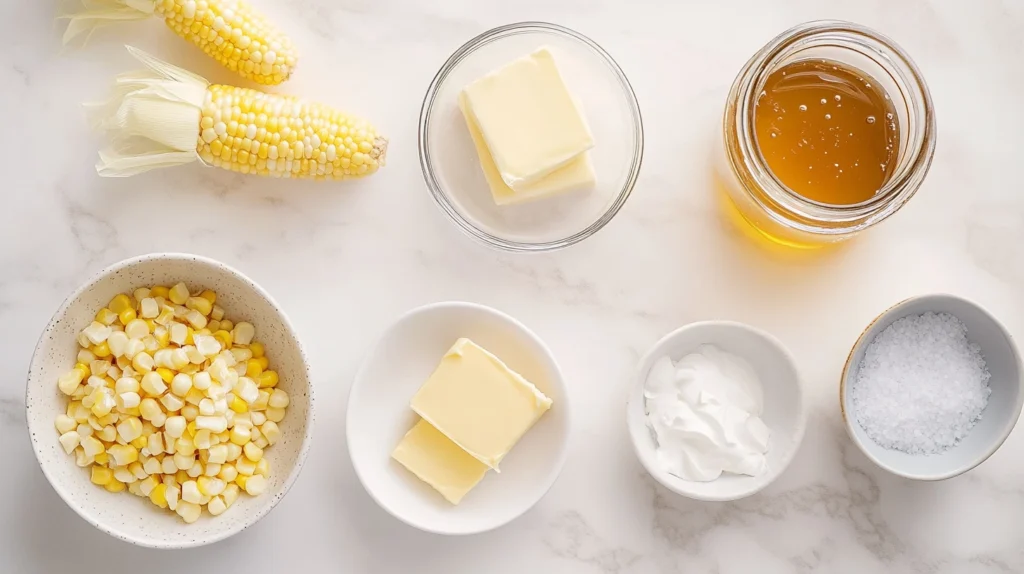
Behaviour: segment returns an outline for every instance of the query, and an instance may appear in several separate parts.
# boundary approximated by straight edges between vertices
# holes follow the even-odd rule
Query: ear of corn
[[[111,134],[112,146],[100,154],[97,170],[101,176],[128,176],[157,168],[189,163],[197,160],[237,172],[282,177],[341,180],[372,174],[385,163],[387,142],[370,124],[329,107],[289,96],[262,93],[251,89],[209,84],[205,79],[160,61],[130,46],[128,50],[148,68],[144,71],[120,75],[115,82],[114,95],[107,103],[90,105],[94,126]]]
[[[82,35],[88,36],[97,27],[115,22],[159,17],[179,36],[190,41],[224,66],[245,78],[266,85],[275,85],[287,80],[296,65],[297,53],[288,37],[268,22],[266,18],[243,0],[82,0],[85,11],[65,17],[70,21],[62,39],[67,43]]]

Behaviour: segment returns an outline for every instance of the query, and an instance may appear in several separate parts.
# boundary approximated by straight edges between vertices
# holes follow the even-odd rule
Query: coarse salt
[[[853,412],[856,420],[872,440],[883,447],[913,454],[936,454],[948,449],[964,438],[981,417],[991,392],[988,382],[991,377],[979,346],[969,341],[966,326],[956,317],[947,313],[929,312],[897,319],[870,342],[853,378],[851,393]]]

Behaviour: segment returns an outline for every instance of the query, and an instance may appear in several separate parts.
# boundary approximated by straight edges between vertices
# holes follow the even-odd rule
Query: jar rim
[[[858,222],[865,227],[874,224],[892,214],[915,194],[930,166],[934,152],[936,131],[935,116],[931,96],[922,74],[910,56],[897,44],[886,36],[862,25],[838,20],[820,20],[800,24],[778,35],[752,56],[735,79],[726,108],[725,133],[728,155],[734,171],[743,170],[748,177],[739,179],[753,182],[764,191],[766,197],[754,199],[769,202],[809,221]],[[860,203],[846,205],[828,204],[805,198],[782,184],[770,169],[756,145],[753,115],[759,90],[769,75],[782,61],[803,49],[812,41],[840,37],[869,52],[869,56],[890,64],[911,93],[901,93],[912,113],[920,115],[911,121],[913,130],[901,165],[874,196]],[[802,227],[813,233],[844,233],[850,230],[785,221],[786,225]],[[742,157],[734,157],[733,150],[739,150]],[[762,204],[774,217],[776,211]]]

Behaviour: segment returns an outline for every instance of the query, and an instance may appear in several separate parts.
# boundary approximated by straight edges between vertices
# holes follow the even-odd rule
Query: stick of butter
[[[431,486],[451,503],[457,505],[468,492],[480,482],[490,468],[470,455],[449,439],[425,420],[420,419],[396,447],[391,456],[421,480]]]
[[[498,358],[466,338],[460,338],[446,354],[437,368],[412,399],[411,409],[473,457],[496,471],[501,460],[533,425],[552,406],[552,401],[522,376],[509,368]]]
[[[534,183],[520,185],[518,190],[514,190],[505,183],[494,162],[483,138],[465,103],[465,93],[459,96],[459,105],[466,121],[468,130],[472,139],[486,180],[489,186],[496,205],[506,205],[520,203],[548,196],[580,189],[593,185],[595,180],[594,170],[588,152],[581,153],[564,166],[557,169]]]
[[[569,163],[595,145],[589,127],[568,90],[548,48],[542,48],[529,55],[514,61],[466,86],[462,93],[468,115],[477,128],[503,181],[514,190],[534,183]]]

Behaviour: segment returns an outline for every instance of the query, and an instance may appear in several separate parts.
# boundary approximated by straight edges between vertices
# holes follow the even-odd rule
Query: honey
[[[869,200],[881,190],[895,169],[900,137],[900,128],[893,102],[877,82],[867,74],[840,62],[823,59],[805,59],[783,65],[770,74],[755,104],[754,121],[756,144],[765,163],[777,180],[791,191],[809,200],[828,205],[853,205]]]

